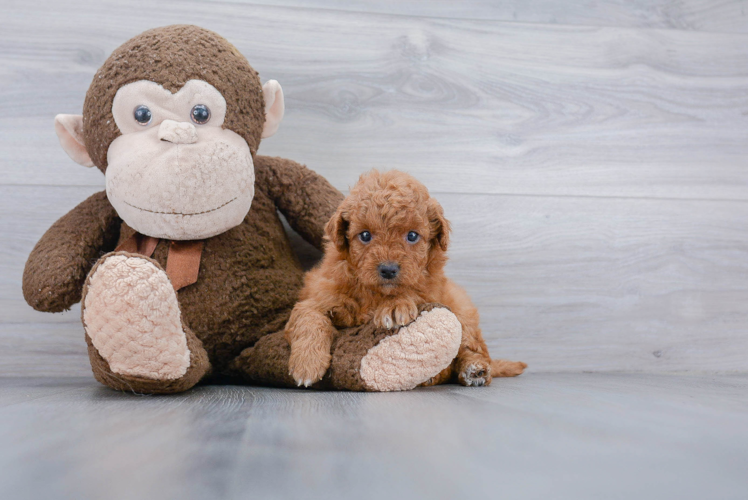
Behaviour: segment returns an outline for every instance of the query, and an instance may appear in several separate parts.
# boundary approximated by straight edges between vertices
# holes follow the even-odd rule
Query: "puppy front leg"
[[[330,318],[315,308],[312,302],[307,300],[297,303],[292,312],[285,330],[285,335],[291,348],[291,352],[289,360],[289,372],[299,386],[303,385],[307,388],[322,378],[331,364],[331,347],[335,331]]]

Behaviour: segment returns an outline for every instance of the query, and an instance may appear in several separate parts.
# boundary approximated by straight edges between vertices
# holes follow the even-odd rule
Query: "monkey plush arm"
[[[319,249],[322,249],[324,227],[345,197],[323,177],[304,166],[287,159],[257,155],[255,159],[256,173],[258,188],[265,188],[280,211],[287,219],[291,227],[305,239]]]
[[[41,238],[32,251],[26,263],[22,283],[24,298],[34,309],[45,312],[60,312],[68,309],[74,304],[80,301],[83,284],[89,271],[101,254],[113,250],[117,242],[121,221],[107,199],[105,192],[99,192],[85,200],[52,225]]]

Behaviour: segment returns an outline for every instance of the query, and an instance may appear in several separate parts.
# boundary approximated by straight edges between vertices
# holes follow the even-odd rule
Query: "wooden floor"
[[[130,396],[98,386],[91,378],[0,379],[0,494],[1,498],[118,499],[393,499],[618,499],[745,500],[748,486],[748,376],[639,375],[621,374],[531,374],[483,388],[441,387],[391,394],[330,393],[227,386],[200,387],[186,394],[169,397]]]

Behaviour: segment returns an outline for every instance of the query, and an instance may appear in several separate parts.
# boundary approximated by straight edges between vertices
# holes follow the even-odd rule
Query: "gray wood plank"
[[[626,27],[748,33],[748,14],[744,1],[697,0],[675,1],[669,0],[607,0],[591,2],[583,0],[509,0],[500,2],[489,0],[431,0],[427,2],[417,1],[387,0],[372,2],[361,0],[252,0],[248,2],[241,0],[231,0],[232,2],[303,8],[313,8],[425,17],[440,17],[458,19],[496,20],[529,23]]]
[[[748,323],[748,202],[516,196],[442,194],[438,196],[454,229],[447,273],[466,288],[480,310],[484,335],[494,356],[525,360],[537,371],[618,370],[671,371],[748,371],[746,327]],[[58,350],[86,355],[81,338],[78,309],[61,315],[37,314],[22,301],[20,283],[23,264],[33,245],[54,219],[63,214],[41,206],[29,205],[18,211],[19,200],[34,199],[42,192],[50,206],[71,207],[96,188],[20,186],[0,188],[0,233],[7,235],[0,243],[0,252],[7,257],[0,263],[0,316],[9,324],[0,329],[0,365],[17,374],[38,372],[25,362],[37,355],[41,365],[65,362],[56,360]],[[64,372],[81,373],[82,359],[73,356]]]
[[[260,151],[307,163],[344,189],[358,173],[373,167],[409,169],[441,192],[610,196],[709,199],[747,199],[748,35],[661,30],[527,24],[495,21],[441,19],[314,9],[310,10],[229,3],[192,3],[187,10],[171,0],[136,9],[130,4],[108,0],[103,2],[44,2],[30,13],[27,3],[10,4],[6,9],[7,27],[0,36],[0,105],[9,112],[0,121],[0,174],[5,184],[101,185],[99,174],[73,165],[60,150],[50,124],[55,112],[78,112],[92,75],[110,51],[129,37],[149,27],[176,22],[199,23],[228,37],[253,63],[264,79],[276,78],[284,85],[288,115],[277,136],[266,141]]]
[[[744,376],[695,376],[604,374],[528,374],[483,388],[440,387],[393,394],[328,393],[229,386],[198,387],[188,393],[169,397],[146,397],[117,393],[80,379],[0,380],[0,493],[5,498],[178,498],[185,500],[196,498],[326,498],[482,498],[575,499],[624,498],[743,499],[748,483],[744,470],[748,459],[748,378]]]
[[[81,376],[53,374],[46,376],[33,376],[13,378],[3,378],[0,382],[0,408],[44,398],[54,395],[76,391],[79,392],[81,387],[88,387],[92,386],[91,376]]]
[[[703,201],[439,195],[454,228],[448,274],[466,287],[481,312],[481,323],[493,355],[521,359],[542,370],[687,370],[744,371],[748,369],[748,232],[748,204],[741,202],[715,202]]]

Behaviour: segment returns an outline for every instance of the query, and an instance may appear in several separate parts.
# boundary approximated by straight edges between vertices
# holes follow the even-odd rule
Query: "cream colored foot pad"
[[[437,308],[422,313],[414,322],[400,329],[398,333],[384,339],[378,344],[370,349],[361,362],[360,375],[369,388],[379,391],[409,390],[426,381],[448,367],[458,353],[462,334],[461,324],[455,315],[445,308]]]
[[[180,311],[176,294],[166,274],[151,262],[143,258],[115,255],[108,258],[97,267],[89,280],[88,289],[84,302],[83,321],[85,330],[98,352],[109,364],[112,371],[118,374],[164,380],[178,379],[185,374],[190,363],[190,356],[180,318]]]

